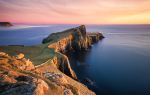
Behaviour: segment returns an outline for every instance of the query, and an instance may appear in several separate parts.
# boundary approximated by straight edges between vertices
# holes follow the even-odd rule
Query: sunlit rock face
[[[48,48],[52,48],[55,49],[56,52],[60,52],[64,53],[70,50],[71,50],[71,42],[73,38],[73,36],[71,35],[67,35],[69,36],[65,37],[58,41],[54,43],[48,45]]]
[[[81,26],[74,28],[63,31],[64,32],[54,33],[51,34],[46,38],[43,40],[44,45],[45,43],[49,43],[49,47],[48,45],[49,48],[54,48],[55,50],[55,51],[59,52],[63,52],[62,53],[67,51],[74,50],[76,51],[85,50],[91,46],[91,44],[96,42],[103,38],[103,35],[102,34],[97,32],[95,33],[88,33],[87,34],[86,29],[84,25],[81,25]]]
[[[45,91],[46,93],[49,89],[49,87],[47,83],[41,79],[37,78],[38,77],[34,77],[28,74],[30,73],[30,72],[35,69],[35,68],[31,61],[30,61],[23,57],[25,56],[22,54],[20,54],[16,56],[10,56],[7,54],[3,52],[0,52],[0,94],[3,95],[45,95]],[[25,72],[27,73],[24,73]]]
[[[48,72],[42,74],[38,74],[41,72],[36,68],[33,68],[34,66],[31,62],[30,65],[26,65],[25,61],[23,60],[25,59],[23,54],[21,54],[14,56],[10,56],[7,54],[3,52],[0,52],[0,95],[80,95],[77,89],[69,83],[64,75],[60,73]],[[22,69],[21,65],[22,66],[27,66],[31,68],[33,69]],[[76,91],[73,90],[76,89]]]
[[[7,66],[22,70],[30,70],[35,69],[34,65],[32,63],[29,59],[24,58],[24,54],[22,54],[22,53],[15,56],[12,56],[12,57],[7,54],[3,52],[0,52],[0,59],[1,57],[0,64],[3,65],[7,65]]]

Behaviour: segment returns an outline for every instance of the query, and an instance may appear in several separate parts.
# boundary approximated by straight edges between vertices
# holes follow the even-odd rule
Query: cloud
[[[150,0],[0,0],[0,20],[2,21],[6,20],[14,22],[23,22],[48,23],[109,23],[111,22],[109,21],[114,21],[110,23],[115,23],[114,19],[118,18],[123,18],[126,16],[130,16],[148,12],[150,9],[149,4],[150,6]],[[120,19],[120,22],[118,21],[120,24],[122,19]],[[149,15],[150,14],[146,14],[146,16]]]

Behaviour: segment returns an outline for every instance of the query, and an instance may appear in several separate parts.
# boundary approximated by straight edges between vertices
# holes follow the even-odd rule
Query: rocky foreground
[[[86,29],[84,25],[78,27],[66,30],[65,31],[51,34],[48,37],[43,40],[43,44],[35,46],[0,46],[0,95],[95,95],[95,93],[88,89],[86,86],[79,82],[75,73],[72,69],[69,62],[68,58],[65,54],[65,53],[70,52],[76,52],[86,50],[94,43],[98,41],[104,37],[101,33],[86,33]]]

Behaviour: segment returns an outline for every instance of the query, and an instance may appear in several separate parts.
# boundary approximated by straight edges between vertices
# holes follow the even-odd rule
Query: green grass
[[[1,51],[7,53],[12,56],[14,56],[20,53],[21,53],[25,54],[25,58],[26,58],[30,59],[33,63],[34,65],[38,65],[44,62],[46,62],[46,61],[54,56],[54,52],[53,54],[51,49],[48,49],[48,44],[40,44],[42,45],[32,46],[23,46],[25,47],[17,46],[0,46]]]
[[[66,30],[62,32],[53,33],[48,37],[51,39],[50,42],[49,42],[45,44],[36,45],[32,46],[0,46],[0,50],[3,52],[7,53],[12,56],[14,56],[20,53],[21,53],[25,54],[25,58],[26,58],[30,59],[33,63],[35,65],[39,65],[45,62],[50,59],[52,59],[55,55],[54,49],[50,49],[49,50],[48,45],[58,41],[63,38],[68,36],[68,35],[72,33],[73,29],[68,29],[70,30]]]

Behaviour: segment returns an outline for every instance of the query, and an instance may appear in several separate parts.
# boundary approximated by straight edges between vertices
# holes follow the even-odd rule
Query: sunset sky
[[[150,24],[150,0],[0,0],[0,21],[7,21],[15,23],[20,23],[39,24]]]

